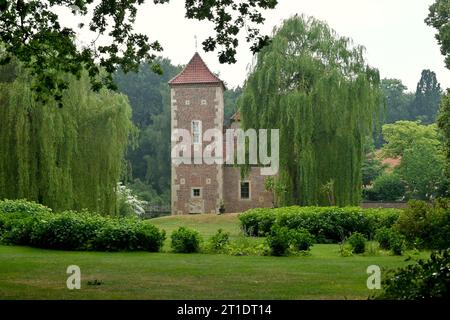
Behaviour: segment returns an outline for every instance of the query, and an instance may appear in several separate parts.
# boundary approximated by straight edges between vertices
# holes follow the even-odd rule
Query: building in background
[[[271,192],[265,190],[265,177],[260,172],[261,168],[256,166],[251,168],[247,178],[241,179],[240,169],[231,165],[185,164],[176,165],[172,163],[171,176],[171,210],[173,214],[218,213],[220,205],[223,201],[226,212],[241,212],[251,208],[262,207],[271,207],[273,203],[273,197]],[[202,136],[206,130],[215,128],[225,133],[224,122],[224,100],[223,96],[226,89],[223,81],[210,71],[197,52],[185,68],[179,74],[169,81],[171,92],[171,129],[173,134],[175,129],[185,129],[191,132],[192,145],[191,154],[194,155],[195,147],[203,150],[211,142],[203,142]],[[231,119],[230,128],[239,128],[240,118],[237,112]]]

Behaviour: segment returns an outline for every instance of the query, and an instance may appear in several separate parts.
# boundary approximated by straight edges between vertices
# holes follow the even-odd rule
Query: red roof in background
[[[197,52],[196,52],[190,61],[184,69],[176,76],[169,81],[169,84],[173,85],[180,84],[187,84],[210,83],[219,83],[223,85],[223,82],[215,75],[211,72],[205,63]]]
[[[386,158],[381,161],[383,165],[384,164],[388,165],[393,168],[398,167],[401,163],[401,159],[399,158]]]

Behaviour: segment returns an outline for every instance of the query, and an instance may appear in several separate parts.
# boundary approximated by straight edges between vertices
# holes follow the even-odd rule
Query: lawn
[[[7,299],[366,299],[371,293],[366,287],[366,270],[369,265],[379,265],[382,269],[406,266],[405,257],[396,257],[385,254],[345,257],[338,256],[339,245],[315,245],[309,256],[285,257],[245,256],[240,257],[221,255],[197,254],[175,254],[168,252],[168,242],[163,253],[147,253],[143,252],[129,253],[77,252],[56,251],[14,246],[0,246],[0,299]],[[169,235],[172,230],[182,225],[198,229],[206,239],[219,228],[229,231],[234,239],[240,236],[239,226],[236,215],[201,215],[203,216],[169,217],[155,219],[151,222],[167,231]],[[66,268],[70,265],[77,265],[81,268],[82,286],[80,290],[67,290],[66,285]],[[93,280],[101,281],[101,285],[88,285]],[[428,254],[422,253],[422,258]]]

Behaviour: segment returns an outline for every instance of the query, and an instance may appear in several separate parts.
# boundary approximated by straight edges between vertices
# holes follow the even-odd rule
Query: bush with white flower
[[[148,202],[140,199],[133,193],[131,189],[119,182],[117,185],[117,190],[118,212],[119,216],[126,216],[135,215],[139,217],[143,216],[146,212],[145,208],[148,206]]]

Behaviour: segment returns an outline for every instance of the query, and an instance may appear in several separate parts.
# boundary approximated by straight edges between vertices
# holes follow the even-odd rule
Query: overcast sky
[[[428,13],[428,8],[435,0],[280,0],[275,10],[265,11],[266,21],[262,29],[263,33],[268,34],[285,19],[295,14],[311,15],[326,22],[341,35],[352,38],[355,43],[366,47],[366,57],[370,65],[379,69],[382,77],[400,78],[410,91],[414,91],[423,69],[430,69],[436,72],[438,80],[443,88],[450,87],[450,71],[446,69],[436,41],[434,37],[435,31],[423,22]],[[154,5],[152,1],[147,1],[140,9],[136,23],[136,31],[147,34],[152,40],[159,40],[164,49],[163,55],[171,59],[174,64],[187,64],[195,51],[194,35],[198,36],[198,50],[212,71],[219,73],[221,78],[231,87],[242,85],[246,78],[248,67],[252,61],[252,54],[242,34],[237,56],[238,61],[235,65],[219,64],[216,53],[204,53],[200,43],[208,36],[213,34],[212,24],[185,19],[184,0],[172,0],[168,5]]]

